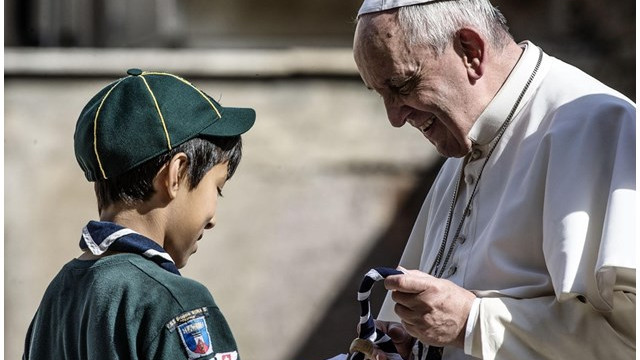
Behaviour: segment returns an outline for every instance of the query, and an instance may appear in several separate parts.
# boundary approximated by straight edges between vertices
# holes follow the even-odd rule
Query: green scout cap
[[[74,137],[75,155],[88,180],[93,181],[115,177],[152,158],[167,152],[176,146],[196,137],[219,136],[233,136],[242,134],[251,128],[255,120],[255,111],[250,108],[222,107],[219,103],[184,79],[175,75],[159,72],[149,72],[136,69],[129,69],[126,76],[108,85],[95,95],[83,109],[77,122]]]

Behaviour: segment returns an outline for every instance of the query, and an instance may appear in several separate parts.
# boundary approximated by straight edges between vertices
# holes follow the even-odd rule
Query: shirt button
[[[464,244],[466,240],[466,237],[464,235],[460,235],[457,239],[457,240],[460,244]]]
[[[467,175],[465,178],[465,182],[469,185],[473,185],[475,181],[475,179],[473,175]]]
[[[448,270],[447,277],[450,277],[454,275],[457,271],[457,267],[456,265],[452,265]]]
[[[482,155],[482,151],[478,149],[474,149],[471,154],[471,158],[472,160],[476,160],[480,158]]]

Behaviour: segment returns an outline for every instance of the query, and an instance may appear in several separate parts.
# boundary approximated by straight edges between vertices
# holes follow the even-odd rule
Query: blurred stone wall
[[[202,282],[209,288],[231,324],[244,359],[288,360],[314,329],[365,254],[377,245],[375,239],[389,226],[405,196],[410,193],[422,170],[431,168],[439,159],[420,134],[407,128],[399,130],[387,125],[382,104],[356,80],[307,79],[273,80],[218,80],[194,79],[195,84],[226,105],[255,107],[258,115],[256,125],[245,137],[243,160],[235,176],[227,184],[218,211],[218,226],[206,234],[183,274]],[[97,217],[91,184],[86,182],[74,158],[72,140],[75,121],[84,104],[106,83],[108,79],[78,78],[8,78],[5,85],[5,359],[19,359],[25,333],[47,284],[63,264],[80,253],[77,247],[81,229],[87,221]],[[351,337],[357,318],[357,309],[344,322],[345,332]],[[394,266],[398,258],[389,256],[383,265]],[[405,237],[397,239],[396,252],[401,251]],[[358,284],[349,284],[349,299]],[[327,339],[327,349],[338,346]]]
[[[626,0],[605,2],[593,0],[531,0],[515,1],[500,0],[494,2],[507,18],[512,33],[516,40],[532,40],[549,54],[572,64],[623,93],[635,102],[636,94],[636,17],[635,0]]]
[[[136,48],[145,47],[199,48],[217,50],[227,48],[345,47],[350,47],[352,42],[353,23],[360,1],[328,0],[277,0],[267,1],[245,0],[138,0],[133,2],[126,0],[6,0],[5,5],[5,46],[120,47]],[[532,40],[552,55],[575,65],[634,99],[636,89],[635,70],[636,35],[635,0],[622,0],[606,2],[594,0],[494,0],[494,4],[504,13],[516,40]]]
[[[233,327],[244,359],[293,359],[320,360],[345,350],[355,331],[358,309],[353,297],[363,271],[374,265],[395,265],[419,207],[442,160],[416,131],[389,127],[380,99],[363,88],[352,64],[346,67],[331,64],[336,58],[313,49],[335,47],[348,51],[352,39],[353,18],[360,2],[279,0],[267,2],[240,0],[139,0],[135,6],[124,0],[12,0],[5,3],[5,50],[39,52],[38,46],[55,47],[35,64],[22,60],[22,72],[6,72],[4,93],[5,165],[5,350],[5,359],[20,358],[25,331],[48,282],[64,263],[78,254],[77,243],[82,225],[97,216],[91,186],[84,181],[73,156],[72,137],[76,117],[86,101],[114,76],[114,64],[126,70],[122,58],[156,68],[165,67],[197,76],[193,81],[224,104],[256,107],[258,118],[255,128],[245,136],[245,155],[237,174],[228,184],[219,211],[219,225],[208,233],[184,273],[208,286]],[[635,2],[627,0],[606,3],[593,0],[501,0],[495,2],[506,15],[516,40],[531,40],[551,55],[574,64],[635,100]],[[78,47],[131,48],[106,54],[96,50],[79,64],[70,61]],[[44,5],[89,12],[90,16],[67,15],[66,21],[52,21]],[[230,48],[250,50],[231,66],[216,55]],[[282,61],[278,54],[303,46],[294,62]],[[269,61],[254,56],[253,50],[274,52]],[[317,61],[304,71],[292,64]],[[157,47],[173,47],[175,52],[155,52]],[[132,50],[147,46],[150,52],[140,55]],[[379,306],[380,294],[375,293],[374,309]],[[37,18],[45,24],[38,35]]]

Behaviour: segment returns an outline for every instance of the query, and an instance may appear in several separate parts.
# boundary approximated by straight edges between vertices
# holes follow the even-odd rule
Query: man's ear
[[[467,73],[470,80],[474,81],[479,79],[483,76],[485,67],[486,44],[484,40],[474,29],[464,28],[458,31],[456,39],[457,44],[460,48],[462,58],[464,65],[467,69]]]
[[[154,187],[156,192],[164,194],[171,200],[175,198],[181,186],[186,186],[186,183],[183,183],[188,170],[188,158],[185,153],[178,153],[171,158],[158,172],[154,180]]]

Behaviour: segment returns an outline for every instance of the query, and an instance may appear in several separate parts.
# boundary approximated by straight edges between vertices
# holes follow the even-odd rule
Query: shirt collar
[[[530,77],[536,65],[539,55],[542,50],[527,40],[519,44],[524,49],[523,53],[510,74],[496,95],[475,122],[470,131],[468,137],[476,145],[486,145],[494,139],[503,123],[507,118],[514,104],[517,100]],[[526,103],[528,97],[525,93],[525,96],[520,103],[519,107]],[[532,94],[531,90],[526,93]]]
[[[79,245],[82,250],[88,250],[95,255],[102,255],[108,250],[119,252],[132,253],[139,254],[153,261],[166,270],[178,275],[180,274],[171,256],[156,242],[130,229],[121,226],[113,222],[101,221],[90,221],[83,229]]]

